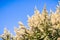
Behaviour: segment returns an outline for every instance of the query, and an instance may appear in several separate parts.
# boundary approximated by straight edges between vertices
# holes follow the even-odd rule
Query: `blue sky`
[[[26,27],[27,25],[27,18],[28,20],[27,15],[28,15],[32,16],[34,13],[34,7],[36,6],[39,11],[42,12],[42,10],[44,6],[45,3],[46,5],[46,7],[48,11],[49,12],[51,8],[54,12],[56,9],[56,5],[57,5],[59,0],[0,0],[0,34],[2,34],[4,30],[4,26],[5,27],[9,30],[10,30],[10,33],[11,31],[14,35],[14,26],[18,27],[19,26],[18,23],[20,21],[22,21]]]

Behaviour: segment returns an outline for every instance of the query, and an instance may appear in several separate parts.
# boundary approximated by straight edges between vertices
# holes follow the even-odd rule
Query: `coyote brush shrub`
[[[5,27],[4,32],[1,36],[0,34],[0,38],[2,38],[4,40],[60,40],[60,3],[57,7],[55,12],[54,13],[51,9],[50,12],[50,13],[49,15],[46,9],[46,6],[44,6],[44,7],[41,14],[39,11],[39,9],[38,11],[36,7],[35,6],[34,15],[30,16],[32,17],[28,16],[28,25],[29,29],[25,28],[25,27],[22,22],[19,22],[19,28],[14,28],[16,35],[12,35]]]

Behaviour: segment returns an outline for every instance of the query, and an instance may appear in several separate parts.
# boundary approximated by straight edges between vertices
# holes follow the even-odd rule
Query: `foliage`
[[[19,28],[15,28],[15,33],[17,34],[13,36],[9,31],[8,32],[6,28],[5,27],[4,34],[3,33],[0,37],[4,40],[60,40],[60,13],[59,15],[60,11],[60,5],[58,5],[56,10],[55,13],[50,10],[50,14],[49,15],[46,9],[46,5],[45,5],[43,10],[42,13],[39,12],[35,6],[35,8],[34,15],[30,17],[28,15],[28,23],[29,29],[25,28],[25,27],[22,22],[19,22]]]

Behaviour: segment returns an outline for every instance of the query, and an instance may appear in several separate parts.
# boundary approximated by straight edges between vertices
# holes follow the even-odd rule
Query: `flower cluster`
[[[14,28],[14,32],[15,30],[16,35],[13,36],[9,31],[7,31],[6,27],[4,30],[4,34],[0,35],[0,39],[1,38],[4,40],[60,40],[60,2],[59,5],[57,7],[55,12],[54,13],[51,9],[50,12],[50,13],[49,15],[46,9],[46,5],[45,5],[41,14],[39,11],[39,9],[38,11],[36,7],[35,6],[34,15],[30,16],[32,17],[28,16],[28,23],[29,29],[25,28],[24,24],[21,22],[19,22],[19,28]]]

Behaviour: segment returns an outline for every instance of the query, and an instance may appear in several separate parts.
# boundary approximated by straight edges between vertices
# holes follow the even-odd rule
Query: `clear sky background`
[[[49,12],[51,8],[54,12],[56,9],[56,5],[57,5],[59,0],[0,0],[0,34],[2,34],[4,30],[4,26],[5,27],[9,30],[10,30],[10,32],[14,34],[14,26],[18,27],[19,26],[18,23],[20,21],[22,21],[26,27],[27,25],[27,18],[28,20],[27,15],[33,16],[32,15],[34,14],[34,10],[35,4],[37,8],[41,13],[45,3],[46,5],[46,7],[48,11]]]

